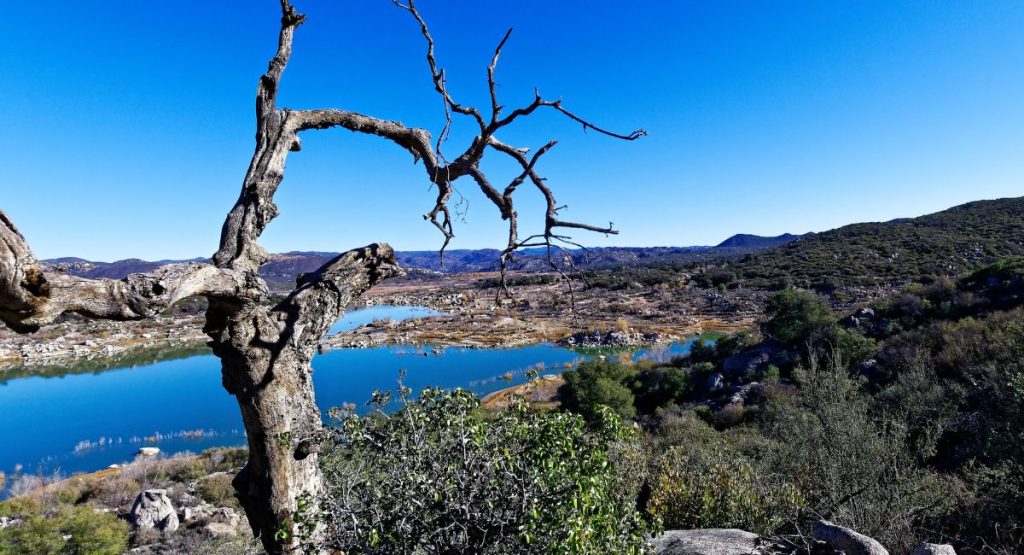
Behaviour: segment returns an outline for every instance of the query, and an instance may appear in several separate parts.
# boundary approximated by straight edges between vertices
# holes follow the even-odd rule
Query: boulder
[[[737,404],[741,405],[752,404],[763,395],[764,389],[762,385],[758,382],[752,382],[741,386],[736,387],[729,402],[731,404]]]
[[[939,544],[923,543],[918,546],[912,551],[911,555],[957,555],[952,545],[944,544]]]
[[[759,347],[754,349],[742,352],[727,358],[723,361],[723,368],[728,375],[737,378],[752,375],[767,368],[772,358],[772,349],[765,347]]]
[[[137,454],[140,456],[150,457],[158,455],[160,453],[160,449],[157,447],[140,447]]]
[[[21,523],[22,521],[21,519],[5,516],[0,516],[0,530],[3,530],[7,528]]]
[[[876,540],[850,529],[825,520],[819,520],[813,527],[812,534],[815,539],[824,542],[832,549],[843,552],[847,555],[889,555],[887,550]]]
[[[854,316],[861,320],[869,320],[874,319],[876,315],[874,310],[870,308],[865,307],[857,310]]]
[[[161,531],[175,531],[179,526],[179,520],[176,512],[164,489],[151,489],[143,492],[137,497],[129,514],[129,522],[136,528],[154,528]]]
[[[214,536],[221,536],[232,537],[237,535],[237,529],[226,523],[216,522],[211,522],[204,527],[204,530],[208,533]]]
[[[225,507],[215,507],[206,503],[191,507],[187,507],[182,510],[181,521],[187,525],[191,526],[197,523],[206,523],[215,522],[227,525],[236,530],[243,522],[242,516],[236,509]]]
[[[667,531],[652,540],[655,554],[662,555],[749,555],[759,553],[758,547],[760,540],[759,535],[736,529],[698,529]]]

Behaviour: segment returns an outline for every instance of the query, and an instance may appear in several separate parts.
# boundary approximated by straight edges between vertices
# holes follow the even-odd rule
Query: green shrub
[[[764,430],[775,443],[765,466],[780,473],[799,488],[811,513],[833,520],[874,538],[898,552],[909,551],[917,541],[921,523],[926,519],[941,516],[957,502],[957,485],[918,463],[918,456],[911,450],[906,425],[896,419],[871,415],[870,400],[841,360],[832,360],[820,367],[813,358],[808,368],[793,371],[801,389],[797,395],[771,395]]]
[[[696,451],[690,446],[673,447],[664,455],[648,507],[649,514],[661,520],[666,529],[720,528],[739,528],[762,534],[770,533],[793,519],[803,504],[803,500],[796,488],[789,484],[767,483],[755,474],[753,467],[736,454],[719,451]]]
[[[559,390],[560,401],[563,408],[581,415],[590,422],[600,417],[601,412],[600,407],[609,407],[623,418],[632,418],[636,413],[633,393],[624,383],[636,374],[630,367],[607,360],[594,360],[581,363],[578,367],[563,374],[566,383]]]
[[[348,416],[334,433],[321,457],[328,488],[321,506],[305,508],[295,516],[300,527],[316,523],[328,531],[327,545],[345,552],[397,553],[640,553],[646,528],[635,507],[638,487],[636,476],[623,476],[614,462],[631,459],[632,432],[611,410],[601,408],[591,428],[577,415],[553,411],[532,413],[520,398],[495,416],[483,417],[478,410],[479,400],[469,392],[425,389],[417,400],[409,400],[403,390],[403,407],[391,416],[378,410],[364,417]]]
[[[788,290],[777,293],[769,299],[766,308],[768,319],[763,325],[764,334],[785,345],[799,345],[819,335],[834,324],[835,319],[827,302],[824,298],[810,292],[794,290]]]
[[[111,513],[96,513],[89,504],[76,506],[60,505],[52,512],[42,512],[40,504],[35,504],[35,511],[29,514],[22,514],[23,522],[0,530],[0,553],[7,554],[60,555],[116,555],[124,552],[128,544],[128,525]]]
[[[218,507],[224,507],[241,508],[240,504],[237,498],[235,489],[232,484],[233,476],[226,473],[217,473],[206,477],[198,481],[196,485],[196,493],[202,499]]]
[[[645,414],[653,414],[656,409],[670,405],[684,402],[693,389],[693,385],[688,368],[681,368],[673,366],[660,366],[640,370],[630,382],[629,386],[634,396],[634,404],[638,412]]]
[[[179,482],[188,482],[199,479],[207,474],[207,468],[202,459],[190,457],[180,461],[175,461],[175,464],[169,468],[168,473],[169,477],[174,481]]]
[[[843,354],[844,361],[851,367],[855,366],[874,357],[879,349],[878,344],[873,340],[856,331],[848,330],[836,327],[831,330],[828,340],[832,348]]]

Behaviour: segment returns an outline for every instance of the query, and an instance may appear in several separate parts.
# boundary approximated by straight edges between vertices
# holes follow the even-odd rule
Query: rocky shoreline
[[[70,319],[34,334],[22,335],[0,328],[0,378],[5,372],[43,370],[52,367],[69,367],[87,366],[108,367],[117,361],[131,363],[134,359],[175,358],[174,356],[161,357],[161,353],[168,355],[178,352],[195,352],[204,349],[208,338],[202,333],[202,319],[197,316],[182,317],[161,317],[145,322],[86,321],[79,319]]]
[[[446,280],[404,282],[378,287],[365,297],[361,306],[424,306],[440,311],[442,315],[401,321],[383,320],[325,338],[319,348],[323,352],[335,349],[386,346],[421,346],[427,348],[511,348],[550,342],[574,348],[634,348],[668,344],[699,333],[739,331],[751,327],[758,313],[756,301],[729,299],[713,292],[640,290],[629,293],[577,292],[574,312],[565,299],[564,285],[548,284],[516,288],[514,298],[496,298],[495,290],[479,286],[490,274],[470,274]],[[195,307],[142,322],[94,321],[73,317],[34,334],[22,335],[0,328],[0,379],[29,374],[110,368],[185,356],[204,352],[208,337],[202,332],[202,307]],[[732,313],[720,310],[724,302],[747,308]]]

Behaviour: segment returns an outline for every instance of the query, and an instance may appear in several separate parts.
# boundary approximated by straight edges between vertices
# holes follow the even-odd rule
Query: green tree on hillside
[[[822,297],[811,292],[796,290],[786,290],[778,293],[769,299],[766,308],[768,319],[763,325],[763,330],[766,335],[784,345],[791,346],[800,344],[818,336],[835,322],[835,318],[826,300]]]

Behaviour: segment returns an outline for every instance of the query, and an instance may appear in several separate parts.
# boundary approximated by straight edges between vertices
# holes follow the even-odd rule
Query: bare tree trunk
[[[321,414],[315,402],[311,362],[319,341],[331,326],[344,312],[345,307],[375,283],[402,272],[394,262],[392,249],[386,245],[373,245],[340,255],[312,274],[302,276],[298,286],[285,300],[270,310],[260,304],[212,300],[208,309],[206,331],[215,354],[221,359],[223,386],[237,399],[246,430],[249,450],[248,463],[232,482],[253,529],[269,553],[296,552],[302,542],[316,541],[319,532],[314,525],[308,535],[299,538],[293,518],[302,499],[315,500],[323,487],[317,454],[322,436]]]
[[[233,484],[253,530],[261,539],[269,553],[288,552],[297,548],[296,532],[287,526],[297,509],[297,499],[304,496],[316,497],[322,489],[321,476],[316,453],[316,443],[321,431],[321,414],[315,402],[310,364],[291,347],[250,346],[239,349],[230,343],[213,344],[215,353],[221,358],[224,387],[237,399],[246,431],[249,450],[248,463],[235,478]]]

